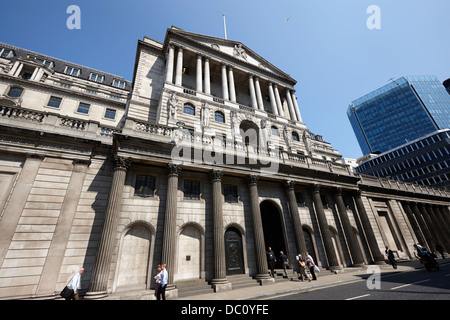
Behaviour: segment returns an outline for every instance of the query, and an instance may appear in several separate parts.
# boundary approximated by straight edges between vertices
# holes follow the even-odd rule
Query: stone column
[[[282,104],[278,88],[277,84],[274,84],[274,90],[276,102],[278,108],[278,112],[280,116],[284,117],[283,105]]]
[[[202,78],[203,74],[202,67],[202,58],[201,54],[197,54],[197,58],[196,75],[196,91],[199,92],[203,92],[203,87]]]
[[[228,68],[229,83],[229,87],[230,101],[235,102],[236,102],[236,98],[235,87],[234,79],[233,68],[231,67]]]
[[[114,171],[107,205],[105,215],[104,223],[95,264],[92,275],[89,289],[84,299],[99,299],[107,296],[107,288],[115,240],[116,232],[122,200],[124,184],[127,171],[131,164],[130,160],[125,158],[116,156],[114,159]]]
[[[412,206],[413,212],[418,222],[420,228],[425,236],[426,242],[420,243],[421,245],[426,247],[429,248],[433,245],[434,241],[433,237],[431,234],[430,229],[429,229],[422,213],[420,209],[419,208],[417,203],[413,203]]]
[[[224,238],[223,215],[223,204],[222,185],[221,181],[223,175],[223,171],[217,170],[212,170],[210,173],[212,183],[213,203],[213,228],[214,250],[214,277],[212,281],[212,286],[216,292],[227,290],[231,290],[231,283],[229,283],[226,277],[225,239]]]
[[[412,210],[409,203],[407,202],[403,202],[403,207],[407,216],[409,221],[410,221],[412,227],[415,235],[420,244],[425,245],[426,245],[426,241],[415,218]]]
[[[297,118],[294,108],[293,102],[292,101],[290,89],[289,91],[287,88],[286,93],[286,97],[288,104],[288,106],[290,114],[291,120],[296,121],[298,121]]]
[[[229,100],[228,88],[227,71],[227,66],[224,64],[222,64],[222,98],[225,100]]]
[[[181,86],[182,86],[182,81],[183,63],[183,48],[179,47],[181,48],[178,48],[177,61],[176,69],[175,84]]]
[[[364,230],[369,247],[372,254],[372,257],[375,264],[384,265],[385,263],[383,254],[381,253],[374,233],[371,225],[361,197],[361,193],[358,189],[355,199],[356,204],[362,226]]]
[[[437,207],[438,214],[440,214],[445,223],[445,226],[446,230],[450,230],[450,217],[447,213],[446,215],[446,211],[445,207],[441,206],[437,206],[436,209]]]
[[[450,246],[448,242],[448,239],[446,233],[449,231],[444,230],[445,223],[440,216],[436,214],[432,205],[427,205],[427,209],[436,228],[436,230],[440,243],[445,249],[448,252],[450,252]],[[435,249],[434,247],[432,250]]]
[[[320,194],[320,184],[314,184],[312,188],[312,194],[314,205],[323,242],[328,263],[328,267],[331,271],[340,269],[340,268],[334,247],[328,223],[325,214]]]
[[[306,257],[307,248],[303,232],[303,229],[301,221],[298,210],[298,206],[296,197],[295,192],[295,181],[286,181],[285,183],[286,191],[288,196],[288,200],[290,212],[293,220],[295,236],[296,244],[298,252],[295,254],[301,253],[303,257]],[[297,269],[297,264],[296,267]]]
[[[276,101],[274,92],[273,87],[273,83],[269,83],[269,94],[272,110],[273,114],[277,115],[277,116],[279,115],[278,110],[277,103]]]
[[[256,94],[258,105],[260,111],[264,111],[264,104],[261,92],[260,84],[259,79],[258,77],[254,77],[255,87]]]
[[[174,58],[174,47],[171,45],[169,45],[169,49],[167,58],[166,63],[166,77],[165,82],[173,83],[173,76]]]
[[[420,212],[421,212],[423,219],[424,217],[425,224],[427,227],[430,233],[432,241],[429,244],[428,250],[432,250],[436,247],[435,246],[439,241],[437,233],[437,230],[432,221],[430,215],[427,210],[425,205],[421,202],[418,207]]]
[[[353,262],[353,266],[358,267],[364,266],[364,261],[361,250],[359,246],[357,238],[353,231],[347,212],[347,210],[343,199],[342,192],[342,188],[338,187],[334,195],[337,206],[340,219],[343,227],[344,233],[346,238]]]
[[[205,57],[204,68],[204,93],[209,95],[211,94],[210,85],[210,62],[208,57]]]
[[[252,108],[257,109],[258,109],[256,95],[254,83],[253,79],[253,75],[251,74],[250,73],[248,77],[249,81],[249,89],[250,93],[251,103]]]
[[[297,99],[294,93],[295,92],[291,92],[292,101],[294,106],[294,111],[295,111],[297,116],[297,120],[300,122],[302,122],[302,118],[301,115],[297,101]]]
[[[174,281],[174,276],[176,260],[176,223],[178,194],[178,179],[182,169],[181,165],[168,164],[168,184],[167,188],[164,221],[163,240],[161,264],[167,264],[166,269],[168,273],[168,281],[166,289],[166,292],[175,290]],[[177,296],[177,292],[170,295]]]
[[[248,178],[248,183],[250,194],[250,199],[252,214],[253,226],[254,244],[257,273],[255,277],[258,282],[262,285],[267,283],[274,282],[274,279],[269,276],[268,269],[268,265],[266,256],[264,236],[259,201],[257,183],[260,176],[254,175],[250,175]]]
[[[44,157],[32,154],[34,155],[28,155],[24,162],[13,192],[10,197],[10,201],[6,205],[5,210],[0,222],[0,269],[3,264],[3,261],[7,253],[18,223],[21,217],[23,210],[37,174]]]

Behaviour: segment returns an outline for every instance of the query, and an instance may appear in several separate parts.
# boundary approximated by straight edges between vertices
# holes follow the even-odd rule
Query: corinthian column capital
[[[169,163],[167,167],[168,174],[169,176],[174,175],[178,176],[181,172],[182,171],[182,167],[181,165],[177,165],[172,163]]]
[[[212,170],[211,169],[210,174],[211,181],[221,181],[221,180],[223,176],[224,172],[220,170]]]
[[[127,170],[130,168],[131,164],[131,160],[128,158],[117,156],[115,156],[113,162],[114,160],[114,168],[116,169],[120,169]]]

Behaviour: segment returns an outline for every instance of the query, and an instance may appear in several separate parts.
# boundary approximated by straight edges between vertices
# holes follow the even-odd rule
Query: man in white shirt
[[[167,284],[168,278],[168,274],[166,268],[166,264],[162,264],[161,267],[162,271],[161,272],[161,280],[160,285],[157,296],[157,300],[166,300],[165,296],[165,292]]]
[[[71,298],[68,299],[71,300],[79,300],[78,290],[81,288],[81,276],[84,272],[84,268],[81,268],[79,272],[72,277],[67,286],[69,289],[73,289],[74,291],[74,293]]]

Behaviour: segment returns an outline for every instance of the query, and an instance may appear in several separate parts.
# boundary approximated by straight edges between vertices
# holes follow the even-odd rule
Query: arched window
[[[183,105],[185,106],[184,107],[183,111],[185,114],[194,115],[195,115],[195,107],[192,105],[188,103],[187,103]]]
[[[223,113],[219,111],[216,111],[215,114],[215,120],[216,122],[225,123],[225,117]]]
[[[295,141],[300,141],[299,136],[297,132],[292,132],[292,140]]]
[[[279,132],[277,127],[273,126],[271,128],[272,135],[277,136],[279,136]]]

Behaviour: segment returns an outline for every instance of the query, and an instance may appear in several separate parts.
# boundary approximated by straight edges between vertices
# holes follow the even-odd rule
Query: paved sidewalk
[[[249,299],[251,300],[262,299],[269,296],[286,294],[298,291],[309,290],[322,287],[364,279],[373,273],[366,268],[345,268],[337,273],[333,273],[328,270],[323,270],[317,274],[317,280],[309,282],[297,280],[297,274],[294,274],[294,280],[289,281],[285,280],[278,281],[274,284],[262,286],[255,286],[227,291],[184,297],[177,300],[244,300]],[[398,261],[398,269],[393,269],[391,265],[387,264],[380,267],[381,274],[385,274],[395,272],[406,272],[424,267],[416,260],[409,260],[407,261]],[[450,258],[446,259],[438,259],[438,264],[443,264],[450,263]]]

